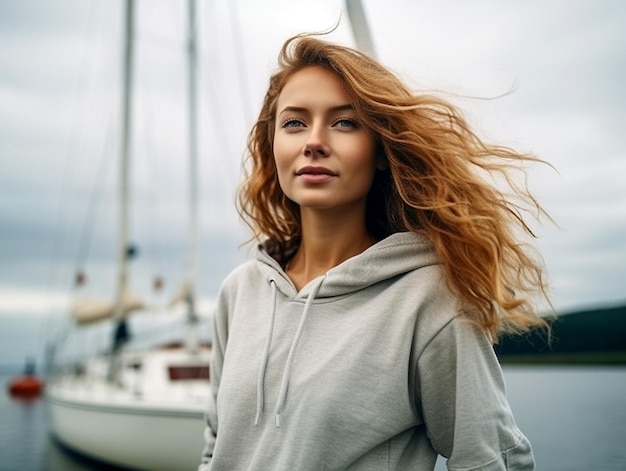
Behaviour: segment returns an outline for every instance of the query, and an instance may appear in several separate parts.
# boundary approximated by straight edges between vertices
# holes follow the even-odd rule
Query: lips
[[[324,167],[318,166],[306,166],[299,169],[295,174],[299,176],[306,175],[321,175],[336,176],[337,174],[329,169]]]

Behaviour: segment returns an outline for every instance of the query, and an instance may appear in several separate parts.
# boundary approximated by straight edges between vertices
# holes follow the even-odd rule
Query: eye
[[[333,126],[336,126],[340,128],[359,128],[358,124],[355,120],[348,118],[340,118],[333,123]]]
[[[302,120],[294,118],[289,118],[283,122],[281,127],[284,128],[293,128],[306,126]]]

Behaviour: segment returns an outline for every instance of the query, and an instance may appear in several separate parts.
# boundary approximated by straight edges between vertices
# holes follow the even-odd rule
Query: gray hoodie
[[[411,233],[398,233],[389,237],[310,282],[298,292],[277,261],[261,248],[256,260],[243,264],[227,277],[220,291],[214,322],[214,341],[211,377],[214,400],[207,413],[206,443],[199,471],[432,470],[438,453],[446,457],[449,470],[530,470],[535,468],[530,444],[517,427],[505,396],[501,369],[487,336],[463,314],[460,299],[449,290],[430,242]]]

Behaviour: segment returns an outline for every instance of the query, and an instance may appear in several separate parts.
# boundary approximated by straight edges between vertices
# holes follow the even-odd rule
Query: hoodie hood
[[[319,278],[310,282],[298,293],[278,261],[271,256],[264,245],[259,246],[257,256],[258,268],[269,283],[273,281],[280,292],[286,296],[296,298],[308,298],[312,289],[318,289],[314,298],[319,299],[329,298],[346,295],[383,281],[422,267],[438,264],[438,259],[433,246],[425,237],[409,232],[402,232],[393,234],[370,247],[360,254],[354,256],[328,271],[325,275],[321,286],[317,286]]]

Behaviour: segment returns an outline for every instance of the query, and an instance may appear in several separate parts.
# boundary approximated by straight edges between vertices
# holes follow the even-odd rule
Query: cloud
[[[10,315],[14,316],[29,315],[48,315],[52,312],[61,312],[68,309],[70,299],[68,293],[52,293],[44,291],[19,287],[12,287],[4,286],[0,288],[0,315]]]

